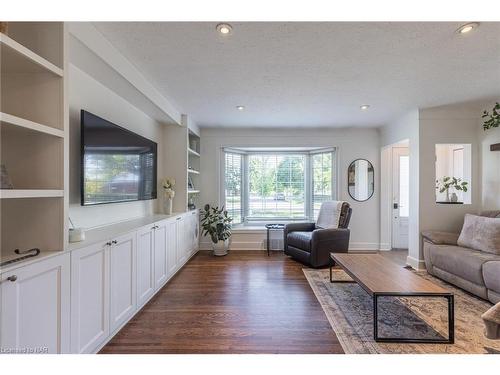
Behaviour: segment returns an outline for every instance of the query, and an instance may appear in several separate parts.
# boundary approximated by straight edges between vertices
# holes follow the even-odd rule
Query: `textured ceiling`
[[[434,106],[500,96],[500,23],[484,23],[475,31],[461,37],[454,32],[461,24],[455,23],[282,23],[233,22],[233,34],[223,37],[215,31],[216,23],[145,23],[94,23],[102,34],[134,64],[143,74],[154,85],[184,113],[189,114],[200,126],[221,127],[314,127],[379,126],[412,108]],[[370,104],[371,108],[366,112],[359,109],[361,104]],[[235,110],[237,105],[247,106],[245,111]]]

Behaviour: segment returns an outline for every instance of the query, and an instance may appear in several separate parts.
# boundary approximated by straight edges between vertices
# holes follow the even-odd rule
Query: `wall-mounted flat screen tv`
[[[109,203],[127,202],[141,200],[157,199],[157,143],[101,118],[86,111],[81,110],[81,158],[82,162],[81,175],[81,204],[85,206]]]

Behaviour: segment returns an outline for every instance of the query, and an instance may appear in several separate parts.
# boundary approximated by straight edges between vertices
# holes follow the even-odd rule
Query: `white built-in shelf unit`
[[[1,241],[0,258],[11,258],[16,248],[22,251],[38,247],[42,252],[63,251],[67,241],[67,216],[65,201],[67,197],[67,134],[68,130],[65,85],[64,61],[65,31],[63,22],[9,22],[7,33],[0,33],[1,78],[0,95],[0,138],[1,146],[0,163],[5,167],[13,187],[12,189],[0,189],[1,219]]]

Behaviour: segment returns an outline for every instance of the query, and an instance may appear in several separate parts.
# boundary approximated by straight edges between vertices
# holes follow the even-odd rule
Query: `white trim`
[[[424,260],[418,260],[408,255],[406,260],[406,264],[416,270],[424,270],[426,269]]]
[[[388,251],[392,250],[392,247],[390,243],[380,243],[379,250],[382,251]]]

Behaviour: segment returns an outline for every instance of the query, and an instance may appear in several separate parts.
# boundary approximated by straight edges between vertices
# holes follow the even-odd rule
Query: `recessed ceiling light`
[[[479,23],[475,22],[471,22],[473,23],[468,23],[463,25],[459,28],[458,28],[456,32],[459,34],[466,34],[470,32],[479,27]]]
[[[236,108],[238,111],[242,111],[245,110],[245,106],[241,105],[237,105],[239,106],[236,106]]]
[[[229,24],[225,23],[221,23],[217,25],[216,28],[219,33],[223,35],[228,35],[232,33],[232,26]]]
[[[364,104],[366,105],[361,105],[360,108],[361,110],[365,111],[369,109],[370,107],[370,105]]]

